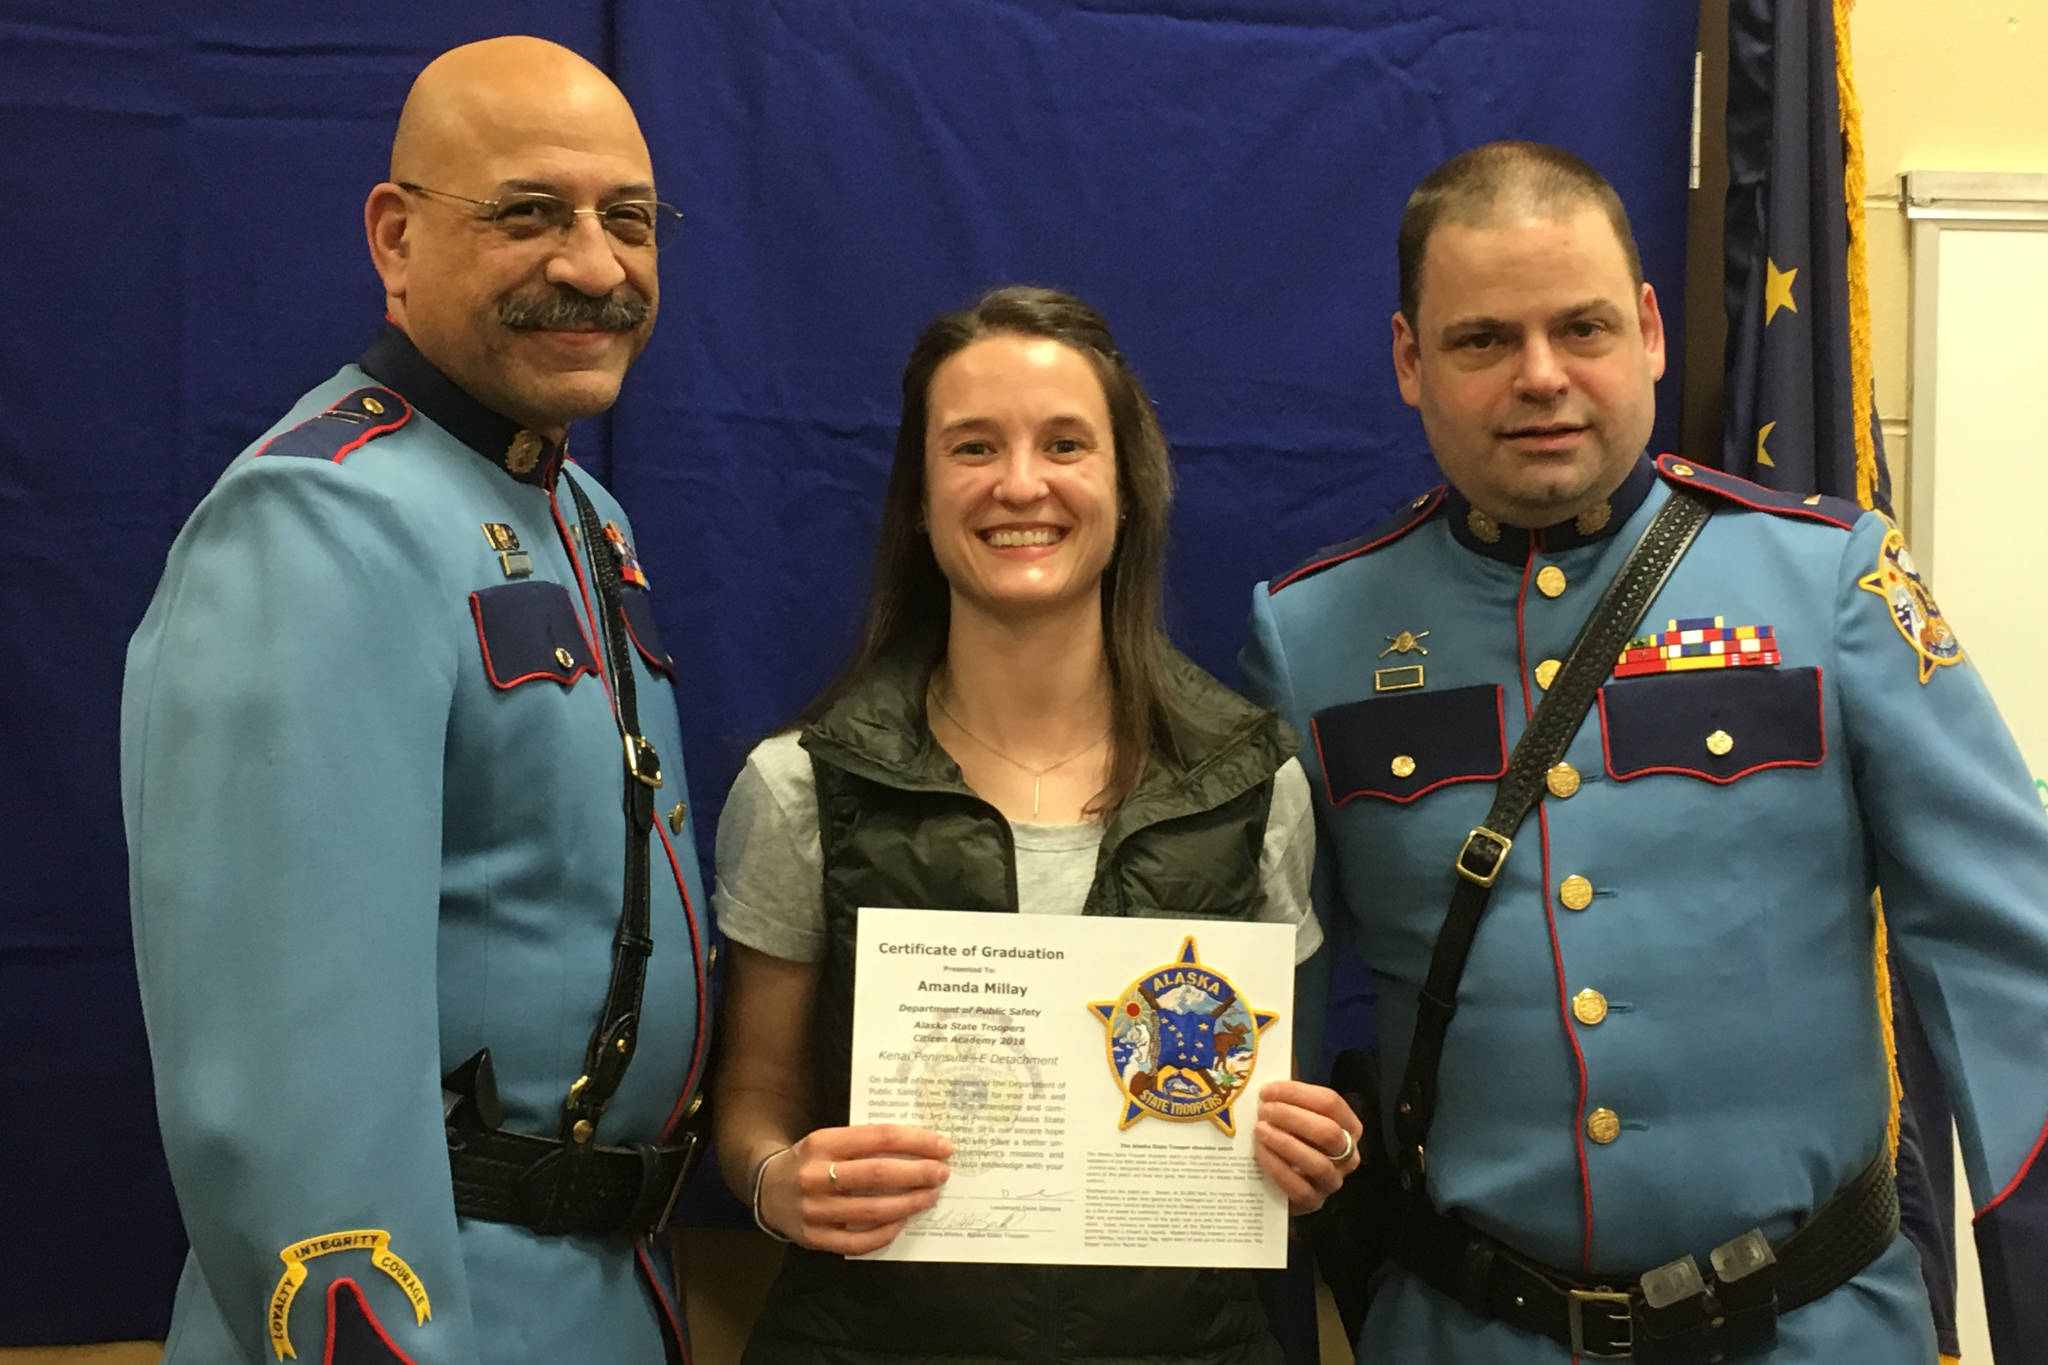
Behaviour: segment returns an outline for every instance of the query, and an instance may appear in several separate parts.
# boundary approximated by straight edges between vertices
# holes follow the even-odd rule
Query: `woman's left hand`
[[[1288,1080],[1270,1082],[1260,1087],[1258,1115],[1254,1135],[1254,1161],[1286,1196],[1292,1214],[1314,1213],[1362,1161],[1357,1146],[1364,1127],[1344,1098],[1327,1087]]]

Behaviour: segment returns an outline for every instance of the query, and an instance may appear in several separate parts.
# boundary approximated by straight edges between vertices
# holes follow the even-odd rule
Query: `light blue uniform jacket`
[[[604,517],[627,526],[612,498],[550,449],[524,478],[502,462],[511,427],[436,375],[394,328],[365,357],[391,389],[353,365],[314,390],[221,476],[178,537],[129,655],[122,712],[122,775],[136,952],[166,1151],[191,1242],[165,1358],[174,1365],[322,1358],[332,1312],[345,1317],[336,1357],[456,1365],[518,1361],[662,1362],[674,1308],[656,1288],[645,1243],[537,1235],[522,1227],[456,1217],[442,1119],[441,1077],[481,1048],[490,1048],[510,1129],[553,1137],[606,990],[623,889],[622,744],[597,662],[603,638],[575,563],[573,477]],[[677,1120],[702,1069],[700,899],[690,833],[657,823],[651,840],[652,950],[635,1058],[595,1138],[602,1145],[655,1140]],[[684,800],[683,763],[668,660],[652,630],[643,587],[625,586],[641,723],[665,770],[657,812]],[[424,1294],[427,1313],[368,1249],[345,1248],[301,1260],[304,1280],[274,1323],[287,1247],[355,1229],[380,1231]],[[510,527],[532,572],[510,577],[484,525]],[[298,425],[338,404],[350,415]],[[348,1312],[357,1293],[373,1322]]]
[[[1846,503],[1809,504],[1665,458],[1661,479],[1641,461],[1602,527],[1534,534],[1474,522],[1454,490],[1421,497],[1373,531],[1254,593],[1246,685],[1310,739],[1304,756],[1319,810],[1320,913],[1350,917],[1378,989],[1379,1043],[1391,1092],[1413,1035],[1416,994],[1453,888],[1452,856],[1486,814],[1507,759],[1541,696],[1540,665],[1559,659],[1675,481],[1717,488],[1717,510],[1644,617],[1643,633],[1684,617],[1775,628],[1781,663],[1609,680],[1567,751],[1578,790],[1544,799],[1521,826],[1472,951],[1445,1051],[1427,1171],[1432,1199],[1529,1256],[1560,1267],[1634,1275],[1689,1252],[1696,1258],[1754,1225],[1776,1241],[1865,1166],[1885,1141],[1888,1087],[1875,985],[1871,888],[1882,885],[1891,936],[1955,1099],[1970,1187],[1989,1212],[1978,1223],[2001,1362],[2048,1360],[2040,1306],[2048,1180],[2035,1160],[2048,1114],[2048,825],[2020,757],[1971,663],[1926,664],[1863,577],[1878,569],[1888,524]],[[1915,1253],[1901,1238],[1849,1285],[1780,1320],[1779,1365],[1928,1365],[1936,1351]],[[1487,1365],[1567,1359],[1562,1347],[1472,1314],[1398,1271],[1377,1298],[1359,1343],[1361,1361]],[[1375,692],[1377,669],[1420,665],[1421,688]],[[1590,905],[1570,910],[1560,888],[1572,876],[1591,883]],[[1595,1142],[1587,1121],[1599,1109],[1619,1119],[1618,1136]],[[1590,990],[1606,1012],[1589,1023],[1573,1005]],[[1403,631],[1428,651],[1390,651]]]

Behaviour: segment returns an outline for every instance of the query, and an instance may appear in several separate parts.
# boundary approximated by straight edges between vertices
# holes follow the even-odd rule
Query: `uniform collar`
[[[549,441],[483,404],[436,368],[398,325],[388,321],[357,363],[359,367],[376,380],[398,391],[420,412],[519,482],[552,490],[567,452],[565,443]]]
[[[1452,537],[1467,549],[1518,568],[1534,553],[1556,553],[1595,543],[1613,536],[1641,505],[1656,481],[1655,467],[1646,456],[1639,456],[1622,484],[1606,500],[1576,518],[1534,530],[1500,524],[1477,509],[1454,487],[1448,489],[1444,511]]]

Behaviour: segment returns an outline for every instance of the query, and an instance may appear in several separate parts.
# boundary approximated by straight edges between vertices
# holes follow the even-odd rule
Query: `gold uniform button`
[[[1682,463],[1675,463],[1669,467],[1672,474],[1679,477],[1692,477],[1696,472],[1692,466]]]
[[[1587,1117],[1585,1125],[1587,1136],[1596,1143],[1603,1145],[1613,1142],[1620,1135],[1621,1125],[1618,1115],[1612,1110],[1603,1107],[1594,1110]]]
[[[1594,890],[1589,880],[1581,875],[1574,874],[1564,879],[1559,885],[1559,898],[1566,908],[1575,911],[1584,910],[1589,906],[1593,898]]]
[[[1584,988],[1573,997],[1571,1006],[1574,1017],[1582,1024],[1590,1026],[1600,1024],[1608,1014],[1608,1006],[1605,997],[1598,991],[1591,988]]]
[[[594,1126],[588,1119],[579,1119],[572,1127],[571,1131],[573,1140],[580,1144],[589,1142],[594,1133]]]
[[[1717,729],[1706,738],[1705,744],[1710,753],[1716,756],[1724,756],[1731,752],[1734,745],[1733,739],[1726,731]]]
[[[385,410],[384,405],[374,397],[365,397],[362,401],[362,405],[366,411],[373,415],[382,415]]]
[[[574,656],[564,647],[558,646],[554,652],[554,656],[559,665],[565,669],[573,668],[575,661]]]
[[[1548,691],[1562,667],[1561,661],[1554,659],[1548,659],[1541,662],[1533,672],[1539,688]]]
[[[1413,775],[1417,766],[1414,759],[1410,756],[1404,754],[1395,756],[1390,765],[1390,770],[1393,776],[1399,779],[1406,779]]]
[[[1546,786],[1551,795],[1560,799],[1571,798],[1581,787],[1581,776],[1571,764],[1562,762],[1549,769],[1546,775]]]
[[[1565,592],[1567,585],[1567,576],[1557,565],[1548,565],[1541,569],[1536,576],[1536,584],[1540,592],[1547,598],[1557,598]]]
[[[680,835],[687,817],[687,803],[679,802],[667,813],[667,821],[673,834]]]

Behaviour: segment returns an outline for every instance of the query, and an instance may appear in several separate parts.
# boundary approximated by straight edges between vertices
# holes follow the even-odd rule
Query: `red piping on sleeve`
[[[415,1365],[411,1357],[405,1354],[393,1341],[369,1305],[358,1283],[352,1277],[341,1277],[330,1283],[327,1294],[327,1332],[322,1365],[334,1365],[335,1325],[339,1293],[345,1285],[355,1299],[358,1307],[369,1324],[395,1359],[407,1365]]]
[[[1980,1220],[1992,1212],[2024,1183],[2034,1163],[2048,1144],[2048,1122],[2044,1122],[2043,1128],[2013,1178],[2004,1188],[1973,1215],[1973,1223]]]

